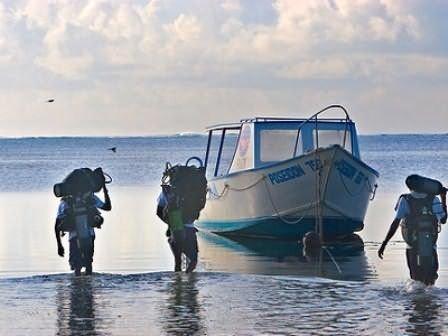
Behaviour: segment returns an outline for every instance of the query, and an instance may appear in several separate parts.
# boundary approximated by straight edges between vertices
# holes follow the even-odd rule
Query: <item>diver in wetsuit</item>
[[[162,191],[158,199],[157,212],[158,217],[168,224],[168,228],[167,235],[169,244],[175,259],[175,272],[181,271],[182,253],[187,257],[187,264],[186,273],[194,271],[198,261],[198,253],[197,230],[194,225],[206,203],[207,185],[206,172],[201,159],[194,157],[190,157],[184,165],[177,165],[173,166],[168,162],[162,177]],[[198,166],[188,164],[194,160],[198,162]]]
[[[187,265],[186,272],[189,273],[193,271],[196,267],[198,259],[198,246],[196,233],[197,231],[193,224],[194,220],[188,221],[181,215],[182,207],[179,203],[179,198],[172,190],[171,186],[163,186],[162,191],[158,198],[157,213],[158,217],[168,224],[169,228],[167,231],[168,241],[175,260],[175,272],[182,271],[182,252],[187,258]]]
[[[81,275],[81,269],[85,266],[86,276],[92,274],[92,266],[94,250],[95,227],[100,228],[102,224],[103,220],[98,210],[110,211],[112,209],[111,202],[108,191],[105,185],[103,186],[104,194],[104,202],[99,199],[93,192],[87,192],[63,197],[60,203],[55,224],[55,232],[57,243],[59,256],[64,257],[64,248],[61,241],[61,237],[65,232],[69,231],[69,243],[70,249],[69,262],[72,270],[74,270],[76,276]]]
[[[408,177],[406,184],[410,190],[409,194],[401,195],[396,206],[396,215],[382,244],[378,252],[379,259],[382,259],[387,244],[401,224],[403,237],[407,245],[406,252],[407,263],[410,273],[411,279],[422,282],[427,285],[433,285],[438,277],[438,259],[436,243],[440,229],[440,224],[445,224],[447,220],[446,194],[448,190],[441,188],[440,194],[442,201],[437,197],[431,194],[424,193],[413,190],[412,180]]]

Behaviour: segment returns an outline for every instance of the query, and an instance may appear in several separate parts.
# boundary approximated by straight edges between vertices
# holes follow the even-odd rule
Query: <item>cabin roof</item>
[[[240,129],[242,124],[247,123],[269,123],[273,124],[278,123],[306,123],[304,122],[314,123],[315,121],[314,119],[297,118],[277,117],[256,117],[252,118],[242,119],[237,123],[225,123],[212,125],[207,127],[205,131],[216,130],[236,130]],[[319,118],[317,121],[318,123],[322,122],[329,123],[346,123],[352,124],[353,122],[352,120],[343,118]]]
[[[315,119],[303,118],[298,118],[278,117],[256,117],[252,118],[246,119],[241,119],[240,122],[243,123],[247,122],[251,123],[260,122],[267,122],[271,123],[280,122],[304,122],[306,121],[315,122]],[[352,121],[345,118],[320,118],[316,121],[321,122],[341,122]]]
[[[308,118],[299,118],[277,117],[257,117],[246,119],[241,119],[239,123],[232,123],[212,125],[206,129],[207,131],[222,130],[236,130],[240,129],[242,124],[247,123],[295,123],[299,122],[303,124],[310,122],[340,123],[344,122],[345,123],[353,124],[346,109],[342,105],[334,104],[326,107]],[[318,118],[319,115],[331,109],[339,109],[344,112],[345,118]]]

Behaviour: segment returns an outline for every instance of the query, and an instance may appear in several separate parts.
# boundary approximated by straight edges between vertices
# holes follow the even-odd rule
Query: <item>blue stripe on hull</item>
[[[315,229],[315,218],[305,218],[296,224],[287,224],[276,218],[265,218],[259,219],[239,221],[200,221],[196,222],[196,226],[203,230],[216,233],[252,237],[263,237],[290,240],[294,240],[301,239],[304,234]],[[363,229],[363,223],[358,221],[338,218],[323,218],[323,229],[325,238],[334,238],[348,235]],[[288,221],[295,221],[291,217]]]

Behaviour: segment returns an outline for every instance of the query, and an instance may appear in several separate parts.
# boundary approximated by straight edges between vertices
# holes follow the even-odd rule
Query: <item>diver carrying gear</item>
[[[205,167],[202,166],[202,161],[195,157],[188,159],[185,165],[177,165],[173,166],[169,163],[166,164],[166,168],[162,180],[162,186],[170,186],[168,192],[173,194],[173,196],[169,196],[169,202],[175,198],[176,207],[182,209],[182,218],[184,222],[192,222],[198,219],[200,212],[205,207],[207,188],[207,181],[205,175]],[[192,159],[199,160],[200,167],[188,165]]]
[[[386,237],[378,252],[378,256],[382,259],[387,244],[393,236],[401,222],[403,238],[407,244],[406,255],[411,278],[427,285],[433,285],[437,279],[438,261],[436,246],[440,224],[445,224],[447,219],[446,208],[446,190],[439,181],[421,177],[416,175],[412,175],[406,179],[407,186],[411,189],[411,193],[400,196],[396,209],[396,216],[390,227]],[[442,202],[432,193],[439,190]],[[428,193],[421,193],[422,189]],[[418,189],[418,192],[412,188]]]
[[[95,228],[100,228],[103,222],[103,218],[97,208],[107,211],[111,211],[111,201],[105,184],[106,182],[101,167],[93,171],[87,168],[81,168],[73,171],[64,181],[65,185],[62,189],[64,190],[59,207],[55,227],[55,231],[58,247],[58,255],[63,257],[65,252],[60,238],[68,231],[69,235],[70,254],[69,261],[71,269],[75,271],[75,275],[80,275],[82,266],[86,268],[86,274],[91,274],[94,250]],[[100,190],[102,188],[104,192],[104,202],[94,195],[94,190]],[[97,183],[102,183],[101,187],[92,182],[93,178],[88,171],[97,173],[96,179]],[[98,178],[101,172],[102,178]],[[55,185],[55,193],[57,197],[56,189]]]
[[[193,271],[197,263],[197,255],[198,251],[196,233],[196,229],[193,224],[195,220],[199,218],[200,211],[204,208],[206,199],[207,187],[207,181],[205,175],[205,169],[202,165],[202,161],[198,158],[194,157],[188,160],[185,165],[177,165],[173,166],[169,163],[166,164],[166,168],[162,178],[162,191],[158,200],[157,214],[164,222],[168,224],[169,229],[168,240],[175,259],[175,271],[181,271],[181,254],[185,254],[188,260],[187,272]],[[193,166],[189,164],[193,160],[199,161],[199,167]]]
[[[408,246],[406,253],[409,267],[412,279],[428,284],[433,284],[437,278],[438,261],[437,260],[437,253],[435,248],[438,236],[438,224],[437,217],[433,214],[432,207],[434,196],[428,196],[421,198],[414,198],[411,193],[403,196],[406,200],[409,206],[410,214],[404,220],[402,224],[402,232],[403,238]]]

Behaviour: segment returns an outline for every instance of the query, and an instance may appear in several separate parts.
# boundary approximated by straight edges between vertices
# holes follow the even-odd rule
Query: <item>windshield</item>
[[[339,145],[343,148],[352,153],[351,138],[351,132],[347,130],[322,130],[318,129],[318,148],[325,148],[335,144]],[[316,130],[313,130],[313,138],[314,148],[316,148]]]
[[[314,122],[304,124],[300,123],[295,124],[286,122],[277,124],[271,123],[261,123],[257,125],[258,130],[256,137],[257,141],[255,150],[256,154],[255,166],[258,167],[265,165],[287,160],[310,152],[318,148],[327,148],[337,144],[352,154],[353,150],[352,135],[351,127],[343,123],[338,123],[320,122],[317,128],[316,134],[316,126]],[[318,135],[318,139],[316,142],[316,135]]]
[[[302,147],[301,134],[296,130],[265,129],[260,131],[260,161],[264,163],[281,161],[292,158],[296,155],[302,154]]]

